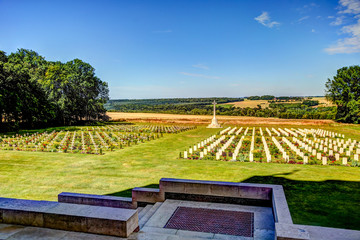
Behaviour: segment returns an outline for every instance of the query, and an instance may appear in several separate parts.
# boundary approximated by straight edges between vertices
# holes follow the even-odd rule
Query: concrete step
[[[141,219],[139,217],[139,228],[141,229],[143,227],[159,208],[162,204],[162,202],[158,202],[154,204],[148,212],[144,215],[143,215]]]
[[[140,220],[153,206],[153,204],[149,204],[147,205],[144,207],[143,207],[141,211],[140,210],[138,214],[139,218],[139,222]]]
[[[145,208],[143,207],[139,207],[137,208],[138,214]]]

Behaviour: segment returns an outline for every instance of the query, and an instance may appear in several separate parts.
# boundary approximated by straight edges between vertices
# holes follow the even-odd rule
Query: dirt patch
[[[108,116],[113,120],[118,120],[138,122],[165,123],[188,124],[208,124],[211,122],[212,116],[208,115],[185,115],[153,113],[134,113],[112,112],[107,112]],[[334,121],[330,120],[324,120],[302,119],[290,119],[268,118],[253,117],[233,116],[217,116],[219,123],[225,125],[248,125],[246,124],[257,125],[327,125],[335,123]]]

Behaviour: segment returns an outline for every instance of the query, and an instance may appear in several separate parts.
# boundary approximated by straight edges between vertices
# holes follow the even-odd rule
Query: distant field
[[[263,108],[269,107],[269,105],[268,100],[249,100],[245,99],[244,101],[236,102],[225,103],[228,105],[234,105],[236,107],[247,108],[245,107],[255,108],[259,105]]]
[[[312,100],[316,100],[319,101],[319,106],[326,107],[331,106],[335,106],[335,104],[334,104],[329,101],[324,97],[313,97]]]
[[[259,105],[263,108],[269,107],[269,103],[268,100],[251,100],[245,99],[244,101],[236,102],[231,102],[221,105],[233,105],[236,107],[246,108],[247,107],[251,108],[255,108]],[[319,102],[319,106],[323,107],[334,106],[336,106],[335,105],[328,101],[327,101],[325,97],[312,97],[311,101],[312,100],[320,101]],[[283,103],[301,103],[301,101],[288,101],[286,102],[280,102]]]
[[[197,124],[206,124],[211,123],[212,115],[189,115],[173,114],[151,113],[135,113],[113,112],[107,112],[107,115],[113,120],[120,120],[142,122],[165,123]],[[255,125],[263,124],[286,125],[328,125],[334,123],[334,121],[330,120],[304,119],[290,119],[268,118],[253,117],[239,116],[216,116],[220,124],[250,124]]]

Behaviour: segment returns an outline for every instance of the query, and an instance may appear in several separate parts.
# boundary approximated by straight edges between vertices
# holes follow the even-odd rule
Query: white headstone
[[[347,164],[347,158],[345,157],[343,157],[342,164],[345,165]]]
[[[321,160],[321,153],[317,153],[317,159],[320,160]]]
[[[357,154],[354,155],[354,160],[357,161],[359,161],[359,155]]]
[[[327,164],[327,157],[323,157],[322,160],[322,164],[325,165]]]
[[[307,164],[308,162],[308,156],[304,156],[303,160],[304,164]]]
[[[187,159],[187,151],[184,151],[184,159]]]
[[[337,153],[335,154],[335,158],[337,161],[341,158],[340,157],[339,153]]]

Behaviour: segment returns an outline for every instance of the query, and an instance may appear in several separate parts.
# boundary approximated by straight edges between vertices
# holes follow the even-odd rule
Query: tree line
[[[109,92],[107,83],[99,79],[95,74],[95,69],[89,64],[79,59],[76,59],[63,63],[59,61],[47,61],[35,51],[23,49],[18,49],[18,51],[7,55],[4,51],[0,51],[0,131],[8,131],[17,130],[20,128],[29,128],[44,127],[60,125],[71,125],[76,124],[82,121],[89,121],[106,119],[106,110],[103,105],[108,101],[108,96]]]
[[[245,107],[247,108],[241,108],[230,105],[226,106],[217,106],[216,111],[216,115],[241,116],[270,117],[274,117],[290,119],[335,119],[336,111],[336,107],[326,107],[312,108],[310,103],[303,101],[307,104],[298,103],[288,104],[270,104],[270,108],[261,108],[260,104],[257,108]],[[184,104],[180,105],[172,104],[161,104],[157,105],[141,104],[122,104],[118,105],[114,105],[110,111],[131,112],[167,113],[176,114],[206,115],[211,115],[213,112],[213,108],[211,105],[197,104]]]

